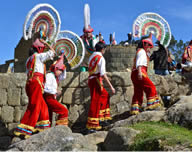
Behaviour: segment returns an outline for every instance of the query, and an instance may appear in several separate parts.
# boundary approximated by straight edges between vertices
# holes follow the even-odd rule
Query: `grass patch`
[[[189,143],[188,145],[192,144],[192,131],[174,124],[167,123],[163,122],[141,122],[128,127],[138,130],[142,132],[136,136],[134,143],[130,148],[130,150],[163,150],[164,145],[169,146],[174,146],[178,144],[184,144]]]

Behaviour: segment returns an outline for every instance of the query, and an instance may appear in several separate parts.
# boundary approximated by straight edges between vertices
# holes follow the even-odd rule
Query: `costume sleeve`
[[[147,66],[147,58],[146,54],[144,50],[142,50],[138,52],[136,58],[136,68],[138,68],[138,66]]]
[[[48,73],[46,76],[46,81],[44,89],[44,92],[52,94],[56,94],[57,92],[57,83],[55,77],[52,73]]]
[[[92,45],[94,49],[96,44],[97,42],[97,40],[94,35],[93,38]]]
[[[105,57],[101,57],[101,58],[98,64],[99,64],[99,71],[101,76],[103,76],[106,72],[106,62],[104,58]]]
[[[50,50],[44,53],[37,54],[37,55],[40,59],[42,63],[43,61],[43,63],[50,59],[54,56],[54,52]]]

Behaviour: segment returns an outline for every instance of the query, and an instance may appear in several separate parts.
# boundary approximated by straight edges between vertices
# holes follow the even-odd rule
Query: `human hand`
[[[112,86],[111,88],[112,94],[115,94],[116,91],[115,90]]]

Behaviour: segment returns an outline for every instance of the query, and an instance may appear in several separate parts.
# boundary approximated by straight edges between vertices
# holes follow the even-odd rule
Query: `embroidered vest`
[[[97,68],[97,66],[102,56],[98,55],[95,55],[91,60],[89,64],[88,70],[89,74],[89,76],[90,76],[96,72]]]
[[[36,59],[36,54],[33,54],[28,60],[26,64],[27,74],[27,76],[28,80],[32,78],[33,78],[34,74],[35,65]],[[45,63],[44,66],[44,81],[45,81],[46,67]]]

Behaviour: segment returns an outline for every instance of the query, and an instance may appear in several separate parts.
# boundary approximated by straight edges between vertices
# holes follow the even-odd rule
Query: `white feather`
[[[113,32],[113,40],[115,40],[115,32]]]
[[[85,29],[88,29],[88,27],[90,24],[90,8],[88,4],[85,4],[84,9],[84,23]]]

